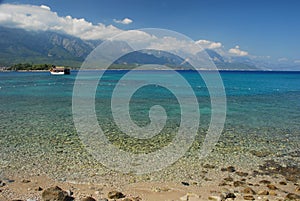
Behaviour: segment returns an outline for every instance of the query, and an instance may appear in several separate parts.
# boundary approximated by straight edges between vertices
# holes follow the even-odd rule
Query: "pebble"
[[[0,182],[0,187],[2,187],[6,185],[1,179]]]
[[[42,200],[47,201],[63,201],[72,200],[73,198],[69,196],[67,192],[62,190],[60,187],[56,186],[55,187],[51,187],[43,191],[42,196]]]
[[[210,169],[214,169],[216,167],[214,165],[206,164],[202,167]]]
[[[25,179],[24,179],[20,182],[25,183],[30,183],[32,181]]]
[[[271,190],[276,190],[278,188],[276,186],[272,184],[268,184],[267,187]]]
[[[286,185],[288,184],[284,181],[279,182],[280,185]]]
[[[236,171],[234,167],[232,166],[230,166],[226,168],[228,172],[235,172]]]
[[[270,190],[269,193],[269,195],[274,196],[278,195],[277,194],[274,190]]]
[[[234,179],[233,178],[229,176],[229,177],[224,178],[225,181],[232,182]]]
[[[222,201],[222,198],[219,196],[210,196],[209,195],[208,200],[217,201]]]
[[[230,198],[235,199],[236,198],[235,194],[230,192],[231,193],[229,193],[225,195],[225,199],[229,199]]]
[[[258,191],[258,195],[268,195],[270,193],[266,190],[260,190],[262,191]]]
[[[290,200],[300,200],[300,195],[299,195],[292,193],[290,193],[286,195],[286,198]]]
[[[245,182],[241,181],[234,181],[233,183],[234,187],[237,187],[245,185]]]
[[[40,191],[44,190],[40,187],[37,187],[36,189],[35,187],[35,191]]]
[[[237,175],[241,177],[245,177],[248,176],[248,173],[244,172],[236,172]]]
[[[255,200],[254,196],[250,195],[245,195],[243,196],[244,200]]]
[[[259,183],[264,184],[271,184],[271,182],[267,180],[262,180],[260,181],[259,182]]]
[[[108,193],[108,198],[111,199],[118,199],[126,197],[125,196],[122,192],[116,191],[112,191]]]
[[[187,194],[181,197],[180,200],[183,201],[198,201],[200,197],[199,195],[192,193],[187,193]]]
[[[88,196],[90,197],[86,197],[81,200],[82,201],[96,201],[96,199],[93,199],[95,198]]]
[[[108,201],[108,199],[106,198],[102,198],[97,201]]]
[[[248,187],[244,188],[244,190],[242,192],[245,194],[255,195],[256,193],[252,188]]]
[[[181,182],[181,184],[185,186],[189,186],[190,184],[187,182]]]
[[[295,191],[298,192],[300,192],[300,187],[298,187],[300,186],[296,187]]]

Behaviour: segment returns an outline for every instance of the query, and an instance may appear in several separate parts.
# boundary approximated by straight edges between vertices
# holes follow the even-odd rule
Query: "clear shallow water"
[[[72,112],[72,95],[76,72],[66,76],[50,76],[49,73],[11,72],[7,73],[0,73],[0,165],[2,172],[13,171],[31,172],[33,168],[35,173],[46,173],[60,177],[64,177],[68,173],[68,177],[77,178],[96,174],[107,175],[109,171],[96,161],[85,149],[78,136],[73,123]],[[250,163],[257,164],[268,159],[275,159],[282,162],[286,162],[288,153],[299,150],[300,140],[300,73],[293,72],[221,72],[227,97],[227,116],[224,130],[214,151],[208,159],[210,163],[219,164],[229,164],[234,161],[242,166]],[[164,107],[168,115],[167,123],[161,134],[149,140],[133,140],[120,131],[113,121],[110,108],[110,100],[112,91],[116,83],[128,71],[107,71],[97,90],[96,101],[96,109],[99,122],[111,142],[120,149],[136,153],[141,153],[154,151],[170,143],[176,132],[180,123],[180,108],[174,95],[164,88],[157,86],[144,87],[136,92],[131,99],[130,106],[131,117],[137,125],[144,126],[149,123],[148,112],[151,106],[158,104]],[[196,141],[187,156],[187,160],[195,164],[194,169],[198,167],[196,163],[203,162],[193,158],[193,154],[200,146],[207,129],[210,118],[210,101],[205,84],[195,72],[182,70],[181,74],[189,81],[197,96],[201,113],[200,127]],[[142,83],[144,78],[150,74],[160,77],[168,77],[168,71],[136,71],[136,78],[125,84]],[[266,152],[268,156],[264,158],[257,158],[250,153],[254,150]],[[175,169],[180,169],[181,163],[180,161],[168,170],[176,173]],[[82,83],[91,79],[92,73],[86,71],[86,78],[82,79]],[[291,161],[299,167],[299,155]],[[184,93],[186,88],[180,86],[176,86]],[[236,162],[236,154],[241,160]]]

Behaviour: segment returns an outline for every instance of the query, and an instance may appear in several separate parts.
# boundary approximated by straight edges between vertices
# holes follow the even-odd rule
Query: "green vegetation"
[[[16,64],[8,68],[7,70],[16,70],[14,71],[23,70],[50,70],[50,68],[54,65],[50,64],[36,64],[22,63],[24,64],[21,63],[17,64]]]

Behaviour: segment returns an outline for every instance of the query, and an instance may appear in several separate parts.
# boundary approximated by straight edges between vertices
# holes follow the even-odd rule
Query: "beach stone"
[[[288,184],[284,181],[280,181],[279,184],[282,185],[286,185]]]
[[[261,190],[260,192],[259,190],[257,194],[260,195],[268,195],[270,193],[266,190]]]
[[[170,188],[164,187],[157,187],[152,190],[155,192],[167,192],[171,190]]]
[[[215,166],[210,164],[206,164],[202,167],[210,169],[214,169],[215,167]]]
[[[267,180],[262,180],[260,181],[259,182],[259,183],[264,184],[271,184],[271,182]]]
[[[108,201],[108,199],[106,198],[102,198],[97,201]]]
[[[300,192],[300,187],[298,187],[300,186],[296,187],[295,191],[298,192]]]
[[[249,175],[248,173],[244,172],[236,172],[234,173],[241,177],[245,177]]]
[[[40,187],[37,187],[36,189],[35,187],[35,191],[40,191],[44,190]]]
[[[187,194],[181,197],[180,198],[181,201],[199,201],[199,195],[191,193],[187,193]]]
[[[268,184],[267,187],[271,190],[276,190],[278,188],[276,186],[272,184]]]
[[[246,194],[255,195],[256,193],[252,188],[248,187],[247,187],[243,189],[242,193]]]
[[[82,201],[96,201],[96,199],[93,199],[95,198],[88,196],[90,197],[86,197],[81,200]]]
[[[1,179],[0,182],[0,187],[2,187],[6,185],[5,182],[4,183]]]
[[[225,199],[229,199],[230,198],[235,199],[236,198],[235,194],[230,192],[231,193],[226,194]]]
[[[210,196],[209,195],[208,200],[217,201],[222,201],[222,198],[219,196]]]
[[[224,178],[224,180],[228,182],[232,182],[234,179],[233,178],[229,176],[229,177]]]
[[[232,166],[230,166],[226,168],[228,172],[235,172],[236,171],[234,167]]]
[[[118,199],[126,197],[125,196],[122,192],[116,191],[112,191],[108,193],[108,198],[111,199]]]
[[[245,182],[241,181],[234,181],[233,183],[234,187],[237,187],[245,185]]]
[[[32,181],[25,179],[24,179],[20,182],[25,183],[30,183]]]
[[[190,184],[187,182],[181,182],[181,184],[185,186],[189,186]]]
[[[225,186],[229,185],[225,182],[222,182],[217,185],[219,186]]]
[[[269,155],[271,154],[267,151],[261,150],[262,151],[252,150],[251,149],[250,153],[255,156],[260,157],[265,157]]]
[[[269,193],[269,195],[274,196],[278,195],[277,194],[274,190],[270,190]]]
[[[245,195],[243,196],[244,200],[255,200],[254,196],[250,195]]]
[[[293,200],[300,200],[300,195],[294,194],[295,193],[290,193],[286,195],[286,199]]]
[[[68,196],[68,194],[67,192],[62,190],[60,187],[56,186],[55,187],[51,187],[43,191],[42,196],[42,200],[45,201],[72,201],[73,199],[72,197]]]

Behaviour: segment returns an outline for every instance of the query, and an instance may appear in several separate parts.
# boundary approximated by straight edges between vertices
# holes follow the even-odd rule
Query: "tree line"
[[[15,64],[10,67],[7,68],[7,70],[12,70],[16,71],[21,70],[49,70],[53,67],[55,66],[51,64],[36,64],[22,63],[18,63],[20,64]]]

